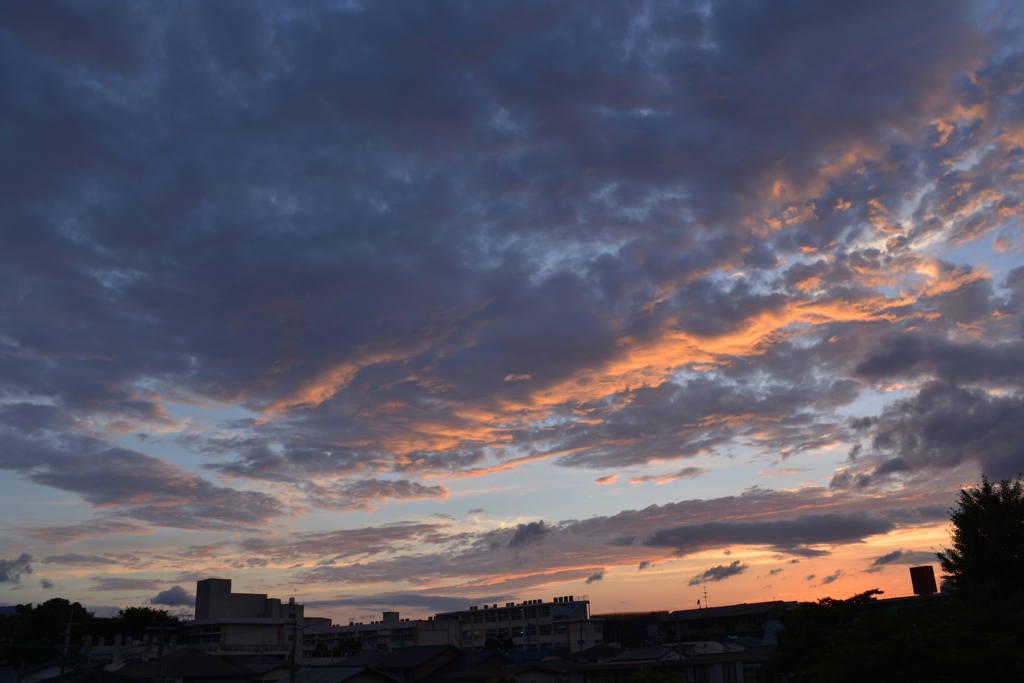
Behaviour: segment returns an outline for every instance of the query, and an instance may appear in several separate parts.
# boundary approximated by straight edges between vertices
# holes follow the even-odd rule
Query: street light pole
[[[297,633],[297,619],[291,619],[292,633],[292,638],[293,644],[291,650],[290,683],[295,683],[296,679],[296,674],[295,670],[296,666],[296,649],[298,644]]]
[[[163,653],[164,647],[164,640],[163,636],[164,632],[177,630],[175,627],[165,626],[156,626],[152,627],[147,627],[146,631],[152,631],[156,632],[158,640],[158,672],[157,683],[164,683]]]
[[[75,625],[73,621],[73,608],[69,613],[69,622],[57,624],[65,626],[63,652],[63,656],[61,664],[61,674],[65,673],[66,660],[69,658],[69,649],[71,633],[71,629]]]

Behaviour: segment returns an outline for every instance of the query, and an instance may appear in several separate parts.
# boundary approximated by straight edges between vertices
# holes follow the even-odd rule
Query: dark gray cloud
[[[55,584],[50,580],[43,577],[40,581],[40,587],[44,590],[50,590],[54,588]]]
[[[1024,343],[1016,340],[995,344],[988,344],[978,341],[953,342],[945,338],[911,333],[887,338],[854,368],[857,375],[871,380],[931,376],[956,384],[978,384],[994,387],[1024,385]]]
[[[766,336],[753,368],[733,346],[719,347],[736,361],[702,381],[671,378],[697,361],[671,355],[651,381],[623,381],[599,396],[583,389],[579,379],[676,335],[708,348],[774,315],[864,305],[877,295],[869,276],[907,265],[907,250],[940,236],[954,242],[1000,228],[1019,197],[1011,149],[991,122],[945,121],[953,104],[992,106],[991,120],[1019,120],[1012,43],[977,24],[973,3],[794,2],[785,6],[687,2],[662,6],[526,3],[473,6],[436,1],[397,14],[387,5],[346,6],[314,3],[288,15],[247,3],[169,8],[157,3],[70,4],[40,0],[29,7],[4,6],[0,69],[6,131],[1,200],[8,210],[0,268],[0,374],[5,394],[39,401],[5,409],[5,421],[68,435],[86,427],[131,434],[174,425],[161,400],[179,398],[232,402],[275,418],[222,420],[223,433],[191,440],[214,473],[303,486],[313,477],[343,477],[340,485],[310,492],[310,502],[329,508],[360,507],[369,499],[441,497],[443,490],[414,480],[417,473],[483,467],[514,453],[560,452],[564,467],[613,468],[715,452],[760,430],[764,448],[789,456],[849,437],[830,413],[855,398],[861,386],[843,371],[873,382],[886,365],[883,347],[868,359],[843,355],[884,318],[839,321],[804,345]],[[195,479],[206,507],[173,486],[152,492],[160,503],[103,500],[137,519],[158,524],[256,525],[285,514],[279,501]],[[963,286],[928,292],[901,314],[938,312],[951,324],[973,325],[999,306],[986,283],[943,265]],[[35,481],[96,498],[94,478],[108,474],[85,453],[80,459],[12,469]],[[868,233],[919,187],[925,187],[914,225],[885,226],[889,247],[866,246]],[[540,422],[503,407],[530,405],[547,390],[555,393]],[[467,414],[477,411],[506,417],[485,430]],[[110,455],[156,471],[144,453]],[[973,151],[979,160],[970,170],[949,166]],[[899,372],[922,373],[939,360],[923,360]],[[716,268],[745,271],[734,280],[716,277]],[[965,197],[994,197],[974,212]],[[405,479],[380,479],[380,466]]]
[[[22,576],[32,574],[33,570],[31,566],[32,558],[28,553],[23,553],[12,560],[0,559],[0,583],[10,583],[19,584]]]
[[[898,564],[903,565],[920,565],[933,564],[937,562],[936,556],[934,552],[919,551],[906,551],[899,549],[881,556],[872,561],[870,568],[867,571],[871,572],[878,571],[888,565]]]
[[[706,522],[659,529],[644,543],[649,547],[672,548],[679,555],[686,555],[705,548],[726,546],[734,544],[765,545],[789,553],[814,556],[826,554],[823,550],[807,547],[817,545],[843,544],[861,541],[867,537],[887,533],[896,527],[891,521],[863,512],[804,515],[791,519],[767,521]]]
[[[880,514],[890,520],[902,524],[922,524],[948,521],[951,510],[950,506],[939,504],[902,508],[891,508],[883,510]]]
[[[860,510],[866,499],[817,489],[778,491],[753,489],[739,496],[683,501],[578,520],[524,524],[484,532],[454,533],[448,528],[426,529],[410,523],[395,524],[392,539],[387,538],[389,526],[309,537],[297,545],[275,545],[274,540],[248,539],[242,545],[262,556],[300,557],[316,562],[294,574],[295,582],[311,585],[326,583],[365,584],[408,581],[427,590],[440,585],[472,597],[501,583],[510,592],[562,581],[584,581],[600,567],[633,565],[645,569],[656,564],[650,553],[659,551],[666,559],[682,554],[742,544],[766,547],[797,557],[826,557],[835,547],[860,542],[868,537],[919,524],[920,511],[909,512],[898,522],[895,505],[907,494],[898,491],[873,501],[873,512]],[[823,510],[820,514],[790,517],[794,508]],[[507,578],[511,568],[517,575],[512,585]],[[412,552],[388,552],[408,546]],[[952,500],[953,492],[946,492],[941,498]],[[367,556],[361,556],[358,549],[366,548]]]
[[[689,580],[688,585],[694,586],[709,582],[718,582],[743,573],[750,567],[746,564],[742,564],[738,559],[727,565],[719,565],[708,569],[696,575]]]
[[[243,551],[257,553],[260,557],[286,561],[293,558],[330,556],[338,559],[364,555],[374,555],[393,550],[414,542],[429,544],[438,544],[453,541],[459,538],[446,531],[450,525],[407,522],[399,522],[388,525],[331,531],[296,533],[283,542],[257,537],[247,537],[239,543]]]
[[[149,604],[156,605],[162,605],[175,607],[180,606],[195,606],[195,595],[191,594],[181,586],[172,586],[172,587],[159,593],[149,600]]]
[[[448,497],[448,490],[441,485],[427,486],[407,479],[395,480],[386,480],[371,478],[347,483],[333,487],[311,486],[306,487],[311,499],[321,508],[352,509],[366,509],[383,500],[395,499],[400,500],[412,500],[433,498],[444,499]]]
[[[515,533],[509,541],[507,545],[508,548],[516,548],[523,545],[541,542],[546,536],[553,533],[553,529],[542,521],[517,525]]]
[[[706,474],[709,470],[703,468],[693,467],[687,467],[678,471],[663,475],[644,475],[630,478],[630,483],[650,482],[665,483],[679,479],[686,478],[694,478]]]
[[[21,405],[0,408],[0,422],[10,425],[6,430],[0,429],[0,468],[20,473],[32,482],[79,494],[88,503],[98,508],[119,508],[119,515],[162,526],[209,529],[263,525],[284,512],[284,505],[270,494],[215,486],[210,482],[162,460],[130,449],[109,445],[98,439],[68,432],[28,427],[10,413]]]
[[[121,591],[158,590],[162,586],[170,582],[157,579],[147,579],[116,577],[105,577],[93,576],[94,585],[88,590],[95,591]]]
[[[845,575],[844,571],[840,569],[822,578],[819,586],[829,585]]]
[[[90,520],[25,530],[35,540],[54,544],[168,528],[239,533],[226,543],[189,546],[158,562],[174,571],[289,566],[298,582],[405,582],[429,592],[337,597],[337,605],[450,609],[436,586],[499,600],[535,585],[595,579],[595,567],[649,566],[663,558],[745,543],[808,559],[901,527],[945,521],[946,506],[935,491],[902,498],[877,485],[921,480],[967,463],[995,476],[1023,469],[1024,268],[998,284],[976,267],[922,256],[988,234],[1007,243],[1020,213],[1020,49],[1014,4],[858,1],[763,3],[687,0],[670,4],[424,1],[408,5],[311,2],[284,12],[268,3],[36,2],[0,4],[0,206],[0,467],[27,481],[73,493],[98,511]],[[637,473],[634,482],[663,482],[703,474],[686,459],[753,451],[778,461],[839,445],[855,450],[831,490],[751,491],[576,519],[465,532],[438,518],[313,533],[284,532],[273,525],[314,510],[367,511],[391,501],[441,501],[449,491],[430,477],[549,457],[560,467]],[[867,390],[907,385],[911,396],[852,422],[843,411]],[[170,404],[231,407],[246,417],[188,424]],[[97,578],[97,589],[157,592],[171,581]],[[45,557],[44,563],[103,567],[102,556],[85,551]],[[161,458],[172,444],[196,454],[182,466]],[[117,559],[135,569],[149,560]]]
[[[600,570],[593,573],[587,578],[585,583],[589,585],[590,584],[604,579],[604,571]]]
[[[976,462],[989,477],[1010,476],[1024,470],[1024,394],[1017,392],[994,395],[980,388],[966,388],[934,380],[925,384],[915,396],[891,403],[871,423],[870,450],[857,453],[854,459],[865,463],[835,475],[831,484],[834,489],[861,488],[920,471],[949,469],[967,462]]]

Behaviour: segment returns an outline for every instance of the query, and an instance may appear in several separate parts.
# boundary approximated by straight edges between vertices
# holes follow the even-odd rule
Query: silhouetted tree
[[[66,626],[69,620],[76,625],[71,631],[71,646],[67,654],[73,655],[78,649],[82,634],[89,633],[95,618],[79,603],[74,603],[62,598],[54,598],[35,606],[30,603],[15,606],[15,614],[0,617],[0,659],[18,668],[22,663],[29,665],[62,658]]]
[[[506,652],[515,649],[515,646],[511,638],[504,636],[498,636],[496,637],[491,637],[486,639],[485,644],[485,649],[492,649]]]
[[[950,515],[953,526],[951,533],[952,547],[937,554],[946,581],[956,589],[989,587],[1005,591],[1019,591],[1024,573],[1024,487],[1019,477],[1015,482],[1006,479],[994,484],[983,476],[981,486],[961,488],[958,495],[958,506]]]
[[[1024,668],[1024,592],[1019,585],[1024,575],[1024,487],[1020,481],[1003,480],[995,484],[983,477],[981,486],[960,489],[957,507],[952,510],[952,548],[937,554],[948,582],[957,588],[951,599],[935,598],[899,605],[872,600],[877,590],[866,591],[846,600],[822,599],[815,603],[804,603],[782,615],[778,643],[772,655],[773,666],[793,683],[919,681],[1016,680]]]
[[[141,639],[147,635],[156,635],[151,632],[147,632],[147,628],[165,626],[174,627],[176,631],[165,633],[165,638],[171,633],[176,633],[179,639],[184,638],[184,631],[183,622],[176,616],[168,614],[166,610],[149,607],[127,607],[120,610],[117,615],[111,618],[94,619],[91,633],[95,636],[103,636],[109,639],[117,635],[123,636],[128,641]]]
[[[777,642],[772,655],[773,665],[782,672],[790,673],[790,681],[796,683],[825,680],[824,672],[833,667],[833,659],[837,651],[843,649],[851,627],[865,617],[865,608],[874,596],[883,593],[876,588],[844,600],[825,597],[814,603],[803,603],[781,615],[780,619],[783,629],[777,635]]]

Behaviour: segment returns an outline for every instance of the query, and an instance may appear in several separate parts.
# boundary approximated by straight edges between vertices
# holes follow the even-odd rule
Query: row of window
[[[489,610],[460,613],[457,618],[475,623],[502,621],[516,621],[526,619],[547,618],[551,616],[551,606],[546,606],[531,607],[499,610]]]
[[[410,636],[414,633],[414,627],[408,627],[404,628],[379,629],[369,630],[364,630],[344,632],[338,631],[325,632],[316,634],[307,634],[305,638],[318,638],[322,639],[343,638],[347,638],[384,635],[395,635],[406,634]]]
[[[462,630],[462,639],[505,637],[517,638],[525,636],[540,636],[565,635],[567,631],[567,625],[543,625],[529,624],[525,627],[495,628],[486,629]]]

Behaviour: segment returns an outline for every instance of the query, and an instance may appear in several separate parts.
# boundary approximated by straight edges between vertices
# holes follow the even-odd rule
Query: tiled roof
[[[649,647],[647,648],[631,648],[624,651],[613,657],[611,661],[619,662],[626,661],[646,661],[659,660],[665,658],[678,658],[678,653],[667,647]]]
[[[384,650],[364,650],[348,658],[342,660],[341,664],[348,666],[359,666],[378,667],[395,655],[394,653]]]
[[[106,671],[101,664],[78,669],[74,669],[45,680],[45,683],[144,683],[143,679],[136,678],[118,673]]]
[[[280,658],[267,655],[258,655],[236,662],[236,663],[241,666],[257,673],[262,674],[277,668],[291,666],[288,662]]]
[[[164,654],[163,669],[163,677],[168,678],[224,678],[228,677],[249,679],[254,677],[255,672],[251,670],[196,649],[187,648]],[[160,676],[158,661],[154,658],[148,662],[134,661],[119,669],[120,674],[141,678],[152,679]]]
[[[583,660],[600,659],[609,659],[617,655],[622,650],[611,645],[595,645],[581,651],[571,654],[570,658],[577,661]]]
[[[554,650],[546,650],[514,651],[505,653],[505,656],[515,663],[523,663],[537,661],[553,654]]]
[[[399,668],[413,668],[421,666],[445,652],[458,649],[450,645],[438,645],[436,646],[414,646],[406,648],[398,652],[394,656],[383,663],[380,666],[386,669]]]
[[[421,679],[418,683],[439,683],[454,674],[472,668],[483,666],[505,666],[513,664],[511,660],[506,654],[494,651],[468,651]]]
[[[311,666],[300,669],[296,674],[296,683],[340,683],[358,674],[367,670],[367,667],[357,666],[336,666],[314,667]],[[385,675],[374,671],[384,679]]]

